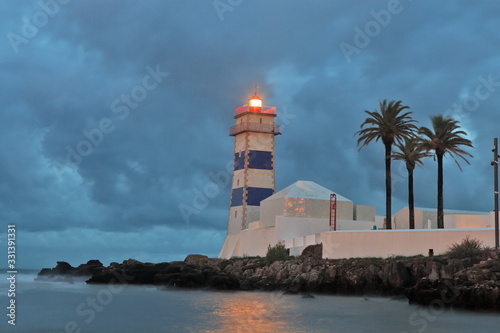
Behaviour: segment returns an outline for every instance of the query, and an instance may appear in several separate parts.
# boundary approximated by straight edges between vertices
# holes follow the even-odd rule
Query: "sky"
[[[17,266],[27,268],[53,267],[61,259],[75,266],[95,258],[106,264],[131,258],[152,262],[180,260],[192,252],[216,257],[226,236],[230,188],[228,183],[233,153],[233,137],[228,136],[236,107],[246,103],[256,85],[266,105],[276,106],[282,135],[276,137],[275,158],[277,191],[299,180],[311,180],[360,204],[377,206],[377,215],[385,215],[384,146],[378,141],[358,151],[355,134],[366,117],[365,110],[375,111],[380,100],[402,100],[420,126],[430,126],[430,115],[446,114],[458,120],[474,145],[470,165],[461,162],[462,172],[449,156],[445,161],[445,209],[488,211],[493,209],[493,170],[491,166],[493,138],[498,136],[500,93],[500,2],[496,1],[276,1],[219,0],[213,1],[177,1],[7,0],[0,5],[0,111],[0,235],[4,252],[8,224],[16,226]],[[436,207],[436,161],[428,157],[424,166],[415,170],[415,205],[421,207]],[[407,205],[407,181],[405,164],[395,161],[393,165],[393,213]]]

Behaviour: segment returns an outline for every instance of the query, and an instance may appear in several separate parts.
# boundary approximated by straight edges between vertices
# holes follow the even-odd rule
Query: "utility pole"
[[[498,138],[494,138],[494,146],[493,150],[494,158],[493,162],[491,163],[494,167],[494,204],[495,224],[495,247],[497,255],[499,254],[499,203],[498,194],[499,196],[498,179]]]

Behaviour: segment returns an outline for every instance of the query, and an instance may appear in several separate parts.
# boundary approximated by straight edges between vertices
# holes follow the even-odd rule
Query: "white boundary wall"
[[[468,236],[482,241],[484,246],[494,247],[495,243],[495,233],[494,228],[483,228],[479,229],[403,230],[346,231],[326,232],[315,235],[315,244],[323,243],[323,258],[338,259],[344,258],[367,257],[381,257],[385,258],[395,255],[411,256],[416,255],[428,255],[429,249],[433,249],[436,255],[442,254],[447,251],[448,247],[454,243],[459,243]],[[301,249],[297,248],[290,252],[297,252]]]
[[[385,230],[344,230],[329,232],[328,220],[324,219],[300,218],[280,217],[276,218],[276,227],[261,227],[261,222],[250,223],[249,229],[241,231],[240,235],[229,235],[218,257],[227,258],[235,256],[265,256],[269,245],[273,246],[279,242],[284,242],[286,248],[290,248],[290,254],[296,256],[300,255],[306,246],[323,243],[323,258],[337,259],[361,257],[379,257],[424,255],[428,255],[429,249],[433,249],[436,255],[443,254],[454,243],[459,243],[468,236],[482,241],[484,246],[494,247],[495,237],[493,228],[445,229]],[[361,227],[370,227],[374,222],[349,221],[349,224]]]
[[[231,256],[236,256],[240,257],[245,256],[259,256],[263,257],[267,255],[268,246],[274,246],[277,244],[276,229],[275,227],[267,227],[251,230],[248,229],[241,231],[240,236],[239,243],[239,247],[237,252],[232,254]]]

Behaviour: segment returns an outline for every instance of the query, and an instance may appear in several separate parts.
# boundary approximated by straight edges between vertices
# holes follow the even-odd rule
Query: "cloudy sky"
[[[234,0],[200,1],[89,1],[73,0],[7,1],[0,5],[1,58],[0,169],[0,214],[2,242],[6,239],[7,224],[16,224],[19,266],[36,268],[54,266],[56,260],[65,260],[74,265],[96,258],[106,263],[132,258],[153,262],[181,260],[190,252],[216,256],[225,238],[229,197],[227,165],[231,163],[233,138],[228,136],[235,107],[244,104],[257,84],[266,105],[277,106],[283,135],[276,137],[276,168],[277,190],[299,180],[312,180],[360,204],[377,205],[377,215],[384,215],[385,198],[382,143],[374,143],[358,152],[354,134],[365,117],[364,110],[375,110],[380,99],[402,100],[422,126],[430,126],[429,116],[446,113],[461,121],[475,147],[470,166],[462,164],[462,173],[449,157],[445,164],[445,208],[485,211],[493,209],[491,151],[493,138],[498,136],[500,97],[500,3],[493,1],[246,1]],[[431,158],[416,173],[416,206],[436,207],[436,162]],[[402,208],[406,201],[406,168],[394,161],[393,212]]]

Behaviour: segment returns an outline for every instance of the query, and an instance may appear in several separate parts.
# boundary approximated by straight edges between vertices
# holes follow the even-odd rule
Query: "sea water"
[[[79,332],[100,333],[213,332],[252,332],[256,333],[275,332],[422,332],[444,332],[500,332],[500,314],[480,313],[413,306],[408,305],[407,301],[373,297],[343,297],[327,295],[317,295],[313,298],[304,298],[300,295],[284,295],[280,292],[224,292],[197,290],[160,289],[151,286],[89,285],[80,280],[72,283],[35,281],[36,272],[22,272],[16,276],[16,326],[8,325],[8,284],[5,273],[1,274],[0,289],[1,318],[0,332],[45,333]]]

